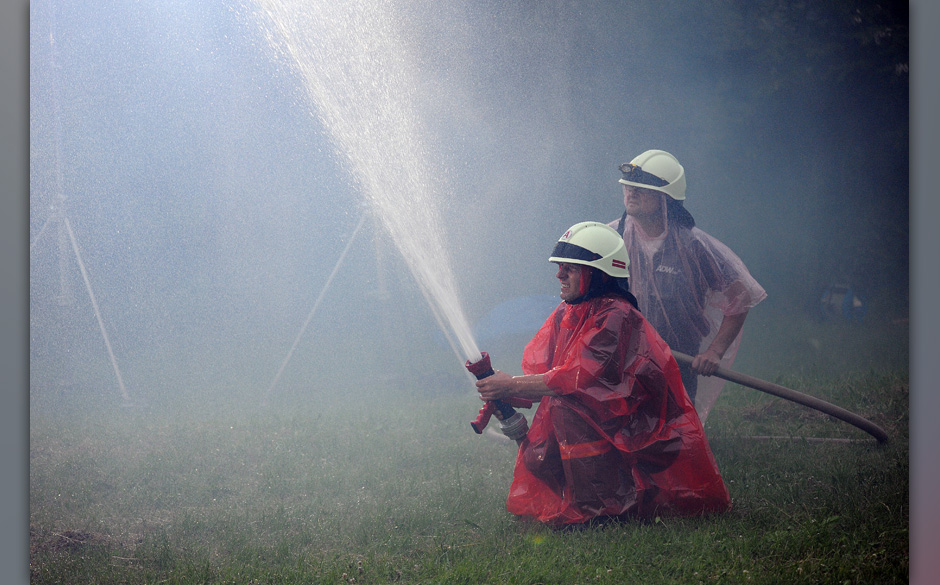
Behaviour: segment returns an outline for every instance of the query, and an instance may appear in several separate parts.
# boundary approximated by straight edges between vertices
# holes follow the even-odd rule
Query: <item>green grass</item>
[[[829,374],[792,369],[772,380],[837,404],[880,424],[891,438],[884,446],[849,424],[761,393],[729,384],[706,426],[714,454],[733,499],[731,512],[706,518],[664,518],[560,532],[513,518],[503,508],[513,468],[514,447],[473,434],[468,424],[481,404],[469,391],[462,394],[364,388],[337,401],[319,394],[302,403],[261,408],[125,408],[75,401],[54,406],[35,388],[30,425],[30,559],[32,583],[164,584],[411,583],[469,584],[604,583],[907,583],[909,565],[908,376],[905,368],[875,368],[869,361],[859,368]],[[808,438],[852,439],[846,441],[815,441]],[[785,439],[758,439],[754,436],[794,437]]]

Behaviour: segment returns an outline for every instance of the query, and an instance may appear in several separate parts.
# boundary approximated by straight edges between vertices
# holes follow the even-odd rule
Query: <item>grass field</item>
[[[882,445],[854,427],[798,405],[730,384],[705,428],[734,504],[731,511],[720,516],[621,523],[565,532],[514,519],[503,508],[513,468],[514,446],[473,434],[468,424],[481,404],[469,393],[443,393],[422,389],[360,388],[353,396],[312,396],[302,403],[253,409],[191,404],[177,408],[123,408],[112,404],[34,396],[30,424],[30,571],[32,584],[71,583],[125,584],[188,583],[247,584],[305,583],[575,584],[602,583],[907,583],[909,563],[908,376],[906,368],[877,366],[826,372],[818,368],[794,369],[771,380],[848,408],[886,429],[891,441]]]

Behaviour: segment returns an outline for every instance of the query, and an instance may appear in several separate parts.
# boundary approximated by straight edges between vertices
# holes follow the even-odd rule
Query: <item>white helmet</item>
[[[558,241],[549,260],[551,262],[580,264],[594,267],[615,278],[628,278],[629,257],[623,239],[616,230],[603,223],[591,221],[576,224],[568,229]]]
[[[664,193],[676,200],[681,201],[685,199],[686,183],[684,169],[675,157],[670,153],[660,150],[648,150],[633,159],[630,163],[625,163],[619,167],[624,177],[618,181],[623,184],[656,190]]]

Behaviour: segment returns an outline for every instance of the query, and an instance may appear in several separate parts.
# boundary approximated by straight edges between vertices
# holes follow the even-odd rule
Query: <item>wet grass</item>
[[[468,425],[481,405],[471,391],[429,391],[418,375],[413,385],[383,382],[294,395],[267,409],[227,399],[226,389],[179,391],[189,398],[137,409],[114,406],[111,394],[57,395],[45,388],[32,388],[30,430],[30,571],[32,583],[167,584],[559,583],[788,583],[907,583],[909,567],[909,388],[906,364],[906,324],[890,320],[862,325],[794,321],[786,312],[765,311],[749,323],[750,343],[734,368],[845,407],[884,428],[891,439],[884,445],[845,421],[730,383],[705,425],[715,457],[732,496],[733,510],[720,516],[622,523],[559,532],[511,517],[503,508],[514,465],[514,446],[475,435]]]
[[[733,511],[722,516],[616,524],[573,531],[556,531],[513,519],[503,508],[513,466],[513,447],[473,434],[468,423],[480,405],[472,394],[395,394],[364,391],[357,401],[326,405],[321,402],[243,414],[191,408],[175,412],[104,407],[92,412],[60,405],[55,411],[34,407],[30,433],[30,558],[32,583],[638,583],[907,583],[908,566],[907,373],[873,372],[827,379],[787,379],[787,386],[819,395],[872,419],[887,430],[892,440],[884,446],[849,425],[765,395],[730,386],[707,424],[713,450],[733,499]],[[805,437],[850,438],[857,442],[809,441]],[[753,439],[757,436],[798,436],[804,439]]]

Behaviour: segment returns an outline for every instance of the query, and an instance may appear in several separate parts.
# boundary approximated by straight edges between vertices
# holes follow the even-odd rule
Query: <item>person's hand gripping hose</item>
[[[485,402],[478,415],[470,424],[476,434],[482,434],[492,415],[498,412],[497,417],[500,421],[500,429],[505,435],[519,443],[524,439],[528,431],[528,423],[523,414],[516,411],[513,407],[530,408],[534,402],[520,398],[511,398],[507,400],[493,400]],[[468,360],[464,366],[479,380],[491,376],[495,373],[491,366],[489,355],[483,351],[481,359],[473,363]]]

